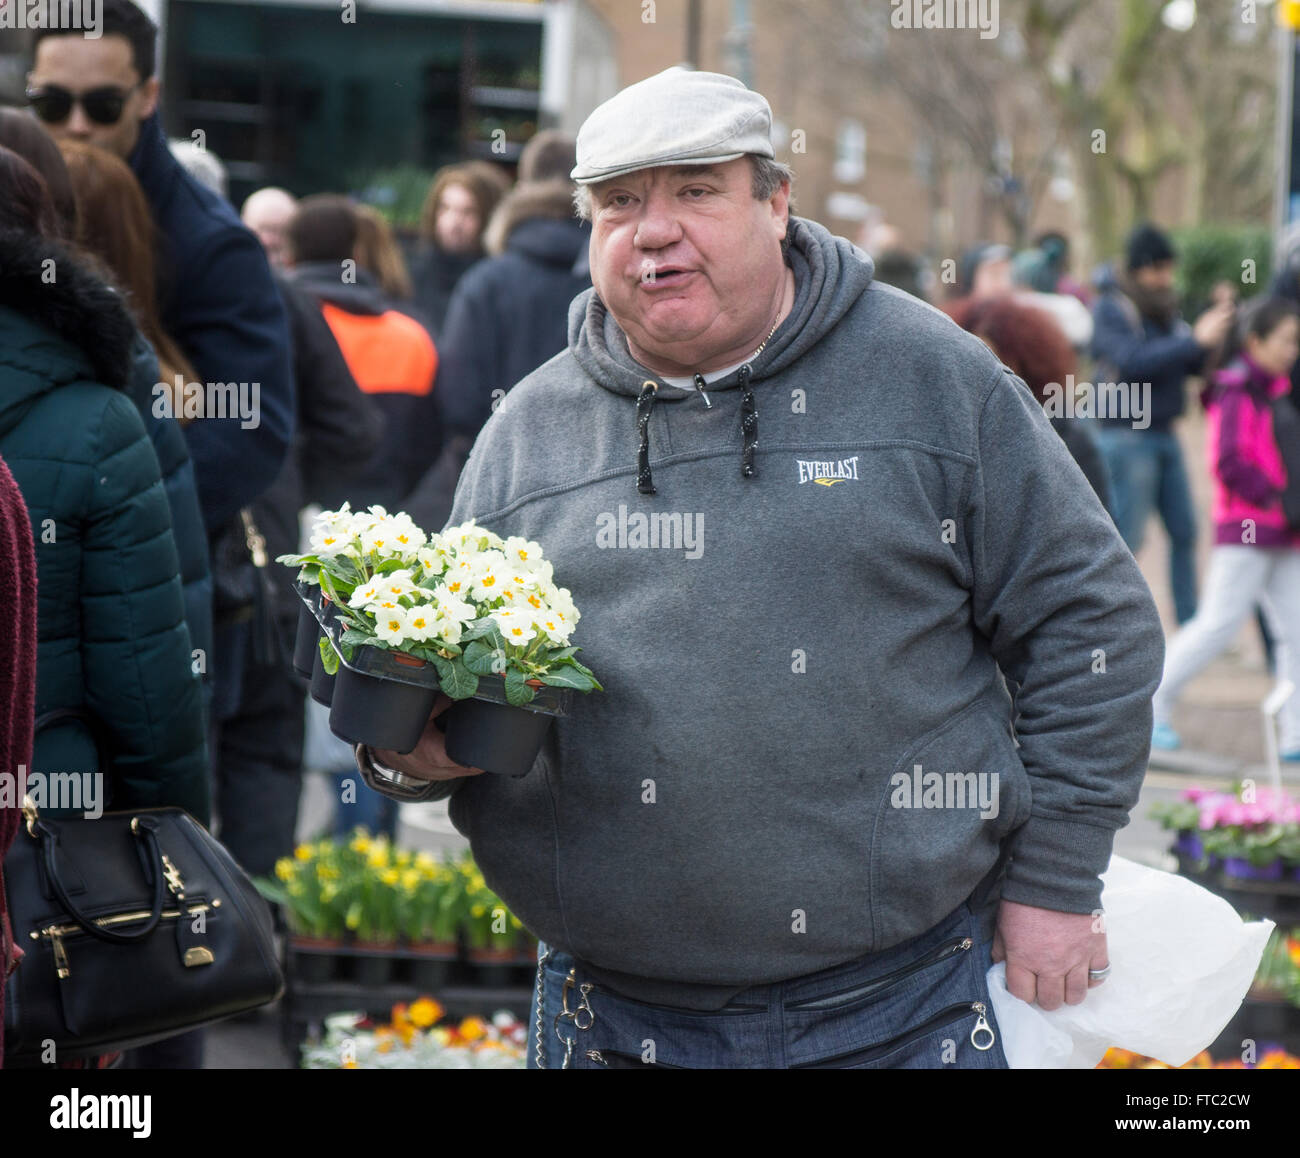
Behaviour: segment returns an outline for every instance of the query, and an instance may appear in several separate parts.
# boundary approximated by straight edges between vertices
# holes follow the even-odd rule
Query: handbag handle
[[[139,841],[143,857],[142,864],[153,866],[154,894],[150,916],[143,926],[131,932],[120,932],[102,927],[86,916],[76,907],[59,876],[54,856],[57,834],[44,820],[29,818],[28,832],[41,843],[41,853],[47,878],[58,900],[69,915],[85,932],[102,940],[117,943],[127,943],[140,940],[152,933],[159,923],[163,911],[165,870],[157,836],[158,821],[153,817],[133,817],[130,827],[132,835]]]

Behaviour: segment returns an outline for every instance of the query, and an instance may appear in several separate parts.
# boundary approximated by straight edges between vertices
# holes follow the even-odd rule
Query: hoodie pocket
[[[986,700],[978,700],[920,740],[896,765],[880,792],[870,849],[873,943],[879,951],[931,929],[967,899],[998,859],[1002,840],[1028,818],[1031,802],[1030,786],[1005,715]]]

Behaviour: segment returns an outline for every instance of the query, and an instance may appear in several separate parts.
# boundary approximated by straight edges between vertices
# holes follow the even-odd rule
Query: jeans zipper
[[[986,1019],[987,1008],[982,1001],[955,1004],[937,1013],[920,1025],[893,1038],[864,1048],[843,1053],[811,1063],[802,1063],[789,1068],[842,1068],[847,1064],[865,1062],[878,1059],[958,1019],[963,1015],[976,1014],[978,1019],[970,1034],[972,1045],[982,1051],[990,1049],[996,1040],[996,1035]],[[981,1034],[987,1035],[987,1040],[980,1038]]]
[[[881,990],[914,973],[962,952],[969,951],[973,946],[973,940],[968,937],[959,937],[937,947],[916,961],[875,979],[841,989],[816,999],[784,1004],[787,1010],[812,1010],[842,1005],[846,995],[866,997]]]

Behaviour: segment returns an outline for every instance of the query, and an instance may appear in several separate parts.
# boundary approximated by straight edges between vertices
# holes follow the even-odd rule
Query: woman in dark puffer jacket
[[[36,718],[62,708],[83,712],[91,720],[37,731],[31,771],[35,773],[100,771],[109,797],[100,804],[115,809],[176,804],[208,824],[209,794],[202,707],[182,598],[176,546],[157,457],[128,390],[135,328],[120,296],[82,267],[54,238],[59,227],[42,178],[16,154],[0,147],[0,450],[24,496],[35,538],[39,584]],[[91,728],[102,728],[106,749],[101,760]]]

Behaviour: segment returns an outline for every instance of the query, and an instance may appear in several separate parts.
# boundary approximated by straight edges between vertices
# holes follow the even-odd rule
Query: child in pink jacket
[[[1289,373],[1300,352],[1300,318],[1292,304],[1274,298],[1255,305],[1239,322],[1238,351],[1213,376],[1204,398],[1209,419],[1208,458],[1215,481],[1213,508],[1214,541],[1206,589],[1195,617],[1177,633],[1167,650],[1162,682],[1154,698],[1153,748],[1176,749],[1181,742],[1170,725],[1172,711],[1184,686],[1227,648],[1257,604],[1262,604],[1278,643],[1278,675],[1293,682],[1297,689],[1280,713],[1280,748],[1286,761],[1300,761],[1300,534],[1288,525],[1281,503],[1289,479],[1273,433],[1272,399],[1291,390]]]

